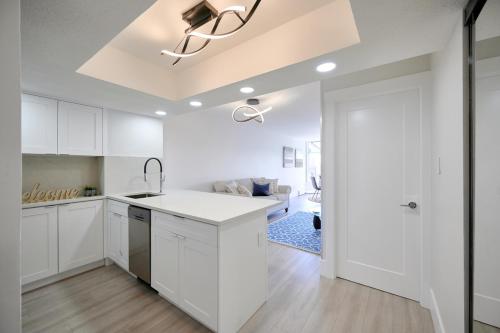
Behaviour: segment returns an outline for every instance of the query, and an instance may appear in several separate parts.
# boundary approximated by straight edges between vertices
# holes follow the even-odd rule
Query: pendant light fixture
[[[185,35],[174,50],[162,50],[161,54],[177,58],[173,63],[173,65],[177,64],[182,58],[190,57],[195,55],[202,51],[211,41],[226,38],[232,36],[247,24],[255,12],[261,1],[262,0],[256,0],[253,6],[245,17],[241,16],[246,12],[246,7],[241,5],[235,5],[227,7],[219,13],[208,1],[205,0],[188,10],[182,14],[182,19],[189,24],[189,28],[185,30]],[[237,27],[229,31],[220,33],[218,31],[222,18],[227,15],[235,15],[240,21]],[[199,47],[193,50],[188,50],[189,43],[192,37],[200,38],[205,40]],[[210,33],[204,33],[196,30],[212,20],[215,20]]]
[[[264,114],[272,110],[272,106],[262,109],[259,108],[260,100],[255,98],[251,99],[247,99],[246,104],[239,105],[233,110],[232,117],[235,122],[247,122],[253,120],[259,123],[264,123]]]

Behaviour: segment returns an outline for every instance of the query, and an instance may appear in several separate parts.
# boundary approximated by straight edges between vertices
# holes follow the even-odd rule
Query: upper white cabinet
[[[22,266],[21,268],[22,284],[29,283],[58,273],[58,247],[57,240],[58,236],[57,215],[57,208],[53,206],[27,209],[22,210],[21,231],[21,246]]]
[[[105,110],[94,107],[26,94],[22,95],[22,152],[29,154],[61,154],[85,156],[150,157],[163,157],[163,123],[161,119],[113,110]]]
[[[103,138],[102,119],[102,109],[68,102],[59,102],[58,118],[58,136],[59,154],[64,154],[88,156],[101,156],[103,151],[102,138]]]
[[[111,110],[104,110],[104,156],[150,157],[163,157],[163,121],[159,119],[130,113]]]
[[[103,243],[103,201],[91,201],[58,206],[59,250],[59,272],[63,272],[73,268],[94,262],[104,258]]]
[[[23,94],[22,97],[22,152],[30,154],[58,154],[57,130],[58,118],[57,101],[52,99],[45,98],[31,95]]]

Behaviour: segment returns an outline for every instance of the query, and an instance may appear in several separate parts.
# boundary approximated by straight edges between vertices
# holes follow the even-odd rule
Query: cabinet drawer
[[[122,216],[128,217],[128,204],[117,201],[112,200],[108,200],[108,211],[114,213],[118,214]]]
[[[188,219],[189,218],[178,217],[173,215],[152,211],[152,228],[157,228],[167,230],[176,234],[184,236],[216,247],[218,243],[217,227],[212,225]]]

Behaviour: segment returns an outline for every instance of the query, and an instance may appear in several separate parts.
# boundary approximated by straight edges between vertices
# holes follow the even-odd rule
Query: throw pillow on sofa
[[[238,184],[237,189],[238,193],[242,195],[249,196],[247,197],[252,197],[252,194],[247,187],[241,184]]]
[[[233,194],[238,194],[238,184],[235,182],[234,181],[227,183],[225,186],[225,192]]]
[[[264,184],[259,184],[254,182],[253,187],[253,196],[269,196],[272,194],[270,190],[270,183]]]
[[[254,178],[252,179],[253,183],[261,184],[270,184],[270,192],[271,194],[278,193],[278,179],[268,179],[264,177],[260,177],[262,178]]]

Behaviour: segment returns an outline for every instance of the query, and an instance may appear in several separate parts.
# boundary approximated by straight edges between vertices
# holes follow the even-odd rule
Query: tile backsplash
[[[63,188],[76,188],[80,189],[80,195],[83,195],[83,187],[87,185],[94,186],[101,190],[101,184],[102,163],[100,157],[69,156],[29,155],[23,155],[22,162],[23,169],[22,188],[23,193],[31,191],[34,185],[40,183],[40,188],[45,190]]]

